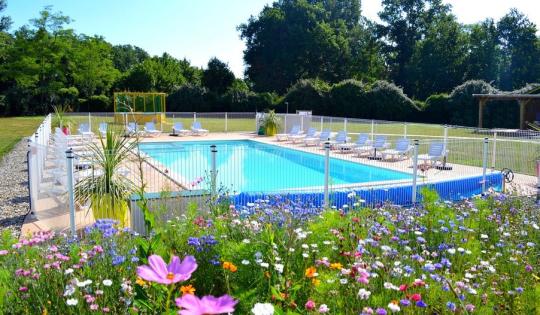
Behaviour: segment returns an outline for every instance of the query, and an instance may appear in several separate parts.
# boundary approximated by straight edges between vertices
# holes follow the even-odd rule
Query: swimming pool
[[[205,184],[199,180],[208,176],[211,168],[211,158],[210,145],[215,144],[217,148],[216,160],[217,176],[217,184],[232,193],[257,192],[282,192],[321,189],[324,183],[324,156],[320,155],[249,140],[236,140],[232,141],[213,141],[141,143],[140,150],[165,168],[171,176],[191,189],[203,189]],[[343,185],[373,182],[406,180],[412,178],[411,174],[396,171],[333,158],[330,160],[330,184],[335,185]]]

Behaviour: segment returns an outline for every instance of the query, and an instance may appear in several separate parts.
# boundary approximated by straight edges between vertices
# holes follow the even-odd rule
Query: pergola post
[[[528,100],[520,100],[518,101],[520,109],[519,112],[519,129],[525,129],[525,119],[526,105],[528,102]]]
[[[478,116],[478,128],[482,128],[483,126],[483,109],[486,102],[486,99],[482,98],[479,99]]]

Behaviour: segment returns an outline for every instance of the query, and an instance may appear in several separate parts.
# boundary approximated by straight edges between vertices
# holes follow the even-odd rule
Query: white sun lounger
[[[426,165],[428,161],[432,165],[439,161],[442,161],[447,154],[447,150],[445,150],[445,146],[443,143],[439,142],[435,142],[430,145],[430,146],[427,154],[424,154],[418,155],[418,160],[422,160]]]
[[[105,137],[107,132],[108,126],[108,124],[106,123],[100,123],[99,127],[98,131],[99,129],[100,134],[104,137]]]
[[[331,149],[335,149],[340,145],[346,144],[350,139],[351,138],[347,136],[347,132],[343,130],[341,131],[339,131],[336,136],[335,139],[330,141],[330,145]]]
[[[322,142],[328,141],[332,138],[330,130],[324,130],[318,135],[320,136],[308,137],[304,138],[304,142],[305,146],[313,146],[311,145],[317,146]]]
[[[358,137],[356,142],[351,142],[347,143],[337,144],[336,147],[338,149],[343,153],[352,152],[354,148],[365,146],[370,144],[369,136],[366,134],[360,134]]]
[[[412,151],[413,147],[410,143],[409,139],[405,138],[403,138],[396,141],[396,144],[394,149],[388,149],[381,151],[381,155],[383,160],[385,160],[389,157],[394,158],[392,159],[400,160],[408,158],[411,151]]]
[[[176,135],[183,136],[188,135],[192,132],[190,130],[184,129],[183,125],[181,122],[177,122],[173,125],[172,132],[173,132],[172,135]]]
[[[289,140],[289,137],[292,136],[299,135],[302,133],[301,130],[300,125],[294,125],[291,129],[289,133],[283,133],[274,135],[276,136],[276,141],[284,141]]]
[[[293,143],[301,142],[304,139],[308,137],[313,137],[315,136],[317,132],[315,128],[309,128],[306,134],[301,134],[293,135],[289,136],[289,140]]]
[[[152,122],[147,122],[145,125],[144,129],[146,134],[150,136],[154,136],[155,137],[160,135],[161,133],[161,131],[157,129],[156,128],[154,123]]]
[[[78,132],[82,137],[83,139],[86,138],[93,138],[94,134],[90,129],[90,128],[89,124],[85,123],[82,123],[79,125]]]
[[[139,131],[138,125],[134,122],[130,122],[126,127],[126,135],[132,137],[130,136],[140,135],[144,135],[144,131],[140,130]]]
[[[197,121],[196,121],[192,124],[191,128],[192,134],[195,135],[200,136],[204,136],[208,135],[209,131],[210,130],[204,129],[203,130],[201,123]]]
[[[367,153],[368,155],[372,154],[370,155],[376,158],[377,150],[382,150],[388,147],[389,145],[386,141],[387,137],[381,135],[376,137],[372,145],[368,145],[355,148],[354,151],[357,152],[359,157],[363,156],[362,155]]]

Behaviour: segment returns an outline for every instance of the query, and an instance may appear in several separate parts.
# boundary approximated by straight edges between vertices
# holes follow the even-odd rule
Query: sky
[[[204,67],[210,58],[216,57],[227,63],[237,77],[243,77],[243,51],[246,47],[238,35],[237,26],[247,21],[251,15],[257,15],[265,5],[274,2],[266,0],[91,0],[8,0],[8,6],[4,14],[9,15],[13,21],[12,30],[28,23],[30,19],[37,17],[39,11],[47,5],[52,5],[54,11],[60,11],[74,20],[69,26],[78,32],[90,35],[100,35],[113,44],[131,44],[141,47],[152,55],[161,55],[164,51],[179,59],[187,58],[194,66]],[[508,12],[510,8],[514,7],[525,13],[536,25],[540,27],[540,0],[443,0],[451,5],[459,22],[467,24],[478,22],[488,17],[498,19]],[[381,0],[362,0],[362,13],[368,18],[378,20],[377,15],[381,7]]]

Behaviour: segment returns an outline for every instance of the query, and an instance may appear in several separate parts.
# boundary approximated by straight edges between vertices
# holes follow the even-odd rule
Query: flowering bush
[[[101,220],[87,229],[84,237],[76,239],[52,233],[39,233],[28,239],[16,241],[5,235],[0,245],[0,306],[3,313],[150,313],[217,314],[233,312],[239,314],[385,314],[394,313],[417,314],[481,314],[504,313],[534,314],[540,307],[539,263],[540,211],[531,200],[511,198],[498,194],[454,204],[436,201],[434,196],[426,193],[423,207],[406,208],[388,205],[373,209],[362,209],[352,193],[350,206],[345,209],[318,209],[295,201],[275,199],[261,200],[242,208],[227,207],[227,211],[199,212],[193,207],[182,216],[163,223],[145,238],[127,230],[119,230],[113,220]]]

